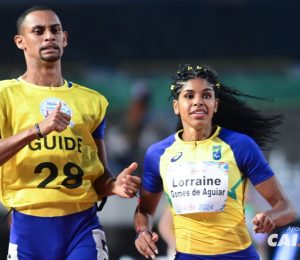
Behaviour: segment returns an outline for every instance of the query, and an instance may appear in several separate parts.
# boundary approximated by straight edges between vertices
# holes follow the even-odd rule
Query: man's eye
[[[39,34],[39,35],[43,33],[43,31],[39,29],[35,29],[34,32],[35,34]]]
[[[52,28],[51,31],[53,34],[60,33],[62,31],[60,27],[55,27],[57,28]]]

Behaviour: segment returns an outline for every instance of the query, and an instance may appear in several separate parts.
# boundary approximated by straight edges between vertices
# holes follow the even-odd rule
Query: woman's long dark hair
[[[177,100],[182,87],[189,79],[201,78],[206,80],[213,85],[216,97],[219,99],[218,111],[213,115],[212,124],[221,126],[247,135],[253,138],[262,149],[270,149],[269,144],[275,141],[275,134],[277,133],[274,128],[281,124],[283,117],[282,115],[276,115],[268,116],[262,115],[260,111],[253,108],[243,100],[240,98],[247,98],[263,100],[267,100],[267,99],[244,94],[238,90],[230,88],[219,81],[215,72],[207,66],[192,66],[188,64],[180,65],[179,69],[176,74],[172,79],[173,81],[171,85],[171,96],[169,97]],[[176,129],[177,131],[183,128],[180,117]]]

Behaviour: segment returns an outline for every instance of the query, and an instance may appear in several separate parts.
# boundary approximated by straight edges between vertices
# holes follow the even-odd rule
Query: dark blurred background
[[[179,63],[207,64],[214,68],[223,82],[250,94],[271,98],[273,102],[256,102],[252,104],[270,114],[284,113],[285,117],[284,124],[279,128],[278,140],[266,155],[284,188],[300,214],[299,204],[296,199],[300,197],[298,185],[300,181],[299,172],[300,160],[298,147],[300,127],[300,1],[294,0],[140,0],[47,0],[34,1],[24,0],[0,0],[0,79],[19,77],[25,70],[24,56],[21,51],[17,49],[13,41],[16,19],[26,9],[35,4],[51,6],[59,15],[65,29],[69,34],[69,41],[63,57],[63,72],[66,79],[88,86],[102,92],[110,101],[106,134],[110,166],[116,173],[134,159],[141,163],[146,148],[150,144],[173,132],[177,120],[172,112],[171,103],[168,99],[171,76],[175,73]],[[134,235],[132,221],[136,200],[126,201],[116,198],[109,198],[106,206],[99,216],[106,230],[111,259],[141,259],[134,248]],[[0,259],[4,259],[8,228],[2,224],[0,242]],[[279,259],[267,244],[266,239],[259,243],[254,239],[264,250],[262,259]],[[253,205],[256,210],[262,210],[265,206],[258,197]],[[163,200],[156,216],[155,227],[165,203]],[[166,253],[166,245],[161,241],[159,245],[161,255]],[[286,254],[282,259],[293,260],[299,256]],[[251,198],[256,196],[250,193]]]

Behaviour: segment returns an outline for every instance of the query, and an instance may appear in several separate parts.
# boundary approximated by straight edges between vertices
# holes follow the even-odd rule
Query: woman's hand
[[[253,225],[254,223],[253,229],[255,233],[270,233],[275,227],[276,226],[274,221],[270,215],[266,212],[264,212],[256,215],[253,220]]]
[[[155,259],[155,255],[159,254],[158,253],[158,250],[155,244],[158,240],[159,238],[158,234],[154,232],[150,232],[149,230],[144,230],[138,232],[135,242],[135,245],[140,254],[147,258],[151,257],[151,259]]]

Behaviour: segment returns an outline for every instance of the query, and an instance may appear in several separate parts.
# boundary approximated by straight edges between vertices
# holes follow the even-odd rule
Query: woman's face
[[[214,90],[212,85],[204,79],[198,78],[196,79],[192,79],[187,81],[181,89],[178,99],[173,101],[173,106],[175,114],[180,115],[184,129],[188,127],[193,128],[199,130],[212,124],[212,119],[213,115],[216,111],[218,106],[218,100],[216,99]]]

